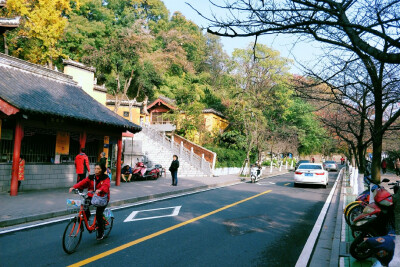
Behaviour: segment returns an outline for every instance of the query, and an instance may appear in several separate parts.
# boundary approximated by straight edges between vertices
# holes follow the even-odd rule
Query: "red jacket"
[[[75,159],[75,164],[76,172],[77,174],[81,174],[86,173],[85,170],[85,166],[87,171],[87,172],[91,173],[90,172],[89,160],[86,154],[85,153],[81,153],[77,155]]]
[[[99,175],[101,176],[89,175],[89,176],[73,186],[73,188],[82,190],[86,188],[88,188],[88,192],[89,191],[101,190],[100,194],[98,195],[103,196],[106,194],[109,202],[110,198],[110,180],[108,176],[104,174]],[[94,178],[96,178],[96,188],[94,188]],[[88,197],[93,197],[93,193],[88,193]]]

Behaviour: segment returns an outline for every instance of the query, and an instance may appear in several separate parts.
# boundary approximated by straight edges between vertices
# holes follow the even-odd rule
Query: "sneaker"
[[[95,239],[99,240],[103,240],[104,238],[104,232],[102,233],[97,232],[97,238]]]

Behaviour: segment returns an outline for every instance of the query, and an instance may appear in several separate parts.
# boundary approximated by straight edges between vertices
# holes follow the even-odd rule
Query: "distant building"
[[[12,30],[20,26],[20,17],[1,17],[0,15],[0,36],[4,36],[4,49],[6,54],[8,54],[8,47],[6,41],[6,32],[10,30]],[[0,0],[0,11],[6,7],[6,0]]]
[[[172,121],[171,121],[164,115],[172,111],[177,109],[175,101],[169,98],[161,96],[149,104],[147,109],[149,114],[150,119],[150,126],[160,131],[164,131],[169,132],[175,130],[176,127]],[[214,133],[221,133],[229,126],[229,122],[225,116],[220,112],[211,108],[207,108],[202,111],[204,118],[204,125],[207,132]],[[184,114],[181,115],[184,116]]]
[[[134,100],[120,100],[124,98],[120,94],[119,99],[119,105],[118,109],[116,113],[122,117],[134,123],[139,125],[143,125],[144,123],[148,122],[148,117],[144,111],[144,109],[143,111],[144,106],[142,102],[138,102]],[[116,97],[109,94],[107,94],[106,107],[115,112],[115,109]]]
[[[164,115],[176,109],[176,105],[175,101],[169,98],[163,96],[159,96],[159,97],[148,105],[147,110],[149,115],[149,119],[150,125],[153,129],[164,132],[170,132],[175,131],[176,127],[173,122]]]
[[[4,17],[0,17],[0,34],[2,34],[7,31],[10,30],[17,28],[20,24],[20,17],[12,17],[8,18]],[[0,10],[5,8],[6,6],[6,0],[0,0]]]

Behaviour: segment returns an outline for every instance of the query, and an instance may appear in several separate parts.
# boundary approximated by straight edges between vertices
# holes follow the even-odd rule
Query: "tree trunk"
[[[358,144],[357,145],[357,160],[356,164],[359,170],[359,173],[364,173],[365,171],[365,148],[363,144],[362,143],[360,144],[361,141],[357,140]]]
[[[375,116],[372,135],[373,145],[373,150],[372,167],[371,165],[372,173],[372,179],[375,184],[379,184],[381,179],[381,164],[382,142],[383,137],[382,126],[383,119],[382,96],[382,87],[375,85],[375,92],[374,90],[375,98]]]
[[[381,179],[381,163],[382,143],[382,135],[379,130],[374,137],[373,146],[373,150],[372,167],[371,165],[372,173],[372,180],[373,180],[375,184],[379,184]]]

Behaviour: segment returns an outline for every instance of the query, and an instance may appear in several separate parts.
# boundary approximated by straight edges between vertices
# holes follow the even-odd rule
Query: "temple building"
[[[25,160],[25,180],[22,184],[21,190],[32,190],[62,187],[69,187],[76,182],[74,158],[84,146],[90,163],[97,162],[101,152],[110,153],[111,164],[116,167],[116,184],[119,186],[122,149],[122,134],[127,131],[134,133],[141,131],[141,127],[114,113],[105,106],[105,90],[94,85],[93,76],[94,68],[89,68],[71,61],[63,62],[67,67],[66,71],[69,75],[0,53],[0,191],[10,191],[10,195],[17,195],[18,179],[18,166],[21,155]],[[92,88],[94,98],[86,90]],[[117,156],[112,158],[111,153]]]

